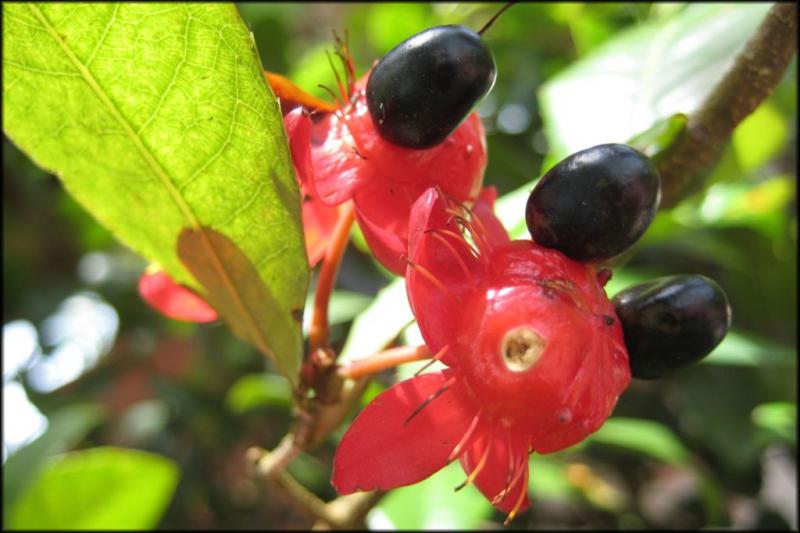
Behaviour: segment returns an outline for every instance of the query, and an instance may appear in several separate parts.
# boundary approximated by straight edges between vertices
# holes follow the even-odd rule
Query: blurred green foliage
[[[26,319],[37,328],[37,352],[19,371],[8,376],[4,328],[4,381],[22,383],[31,401],[49,420],[47,431],[3,460],[5,527],[64,526],[192,528],[308,528],[312,523],[269,488],[248,476],[243,457],[249,446],[274,447],[293,421],[287,387],[265,358],[218,324],[200,326],[170,321],[147,308],[134,289],[145,262],[121,246],[65,193],[56,179],[39,170],[4,137],[3,146],[4,324]],[[796,465],[797,253],[796,176],[796,65],[796,60],[766,104],[739,126],[705,187],[670,211],[661,212],[609,283],[609,294],[651,276],[693,272],[713,277],[729,293],[734,317],[732,333],[705,362],[658,381],[633,381],[607,424],[587,441],[556,454],[530,457],[532,509],[518,517],[509,528],[797,528],[797,518],[766,488],[780,482],[786,500],[796,501],[796,482],[781,481],[765,466],[770,450],[786,450]],[[524,237],[523,209],[532,182],[563,154],[564,136],[583,128],[605,142],[619,141],[616,116],[593,117],[590,106],[617,112],[602,95],[592,94],[591,66],[609,49],[623,59],[639,61],[648,35],[661,35],[663,57],[673,57],[668,38],[715,27],[724,17],[707,15],[716,8],[671,3],[589,4],[519,3],[505,13],[485,35],[498,64],[498,82],[479,110],[488,131],[489,161],[485,182],[508,194],[498,202],[497,213],[515,237]],[[318,85],[335,85],[325,53],[333,44],[332,30],[347,32],[358,74],[407,36],[435,24],[481,25],[500,7],[496,4],[322,4],[242,3],[239,12],[252,30],[264,68],[283,73],[322,98],[327,95]],[[362,251],[352,246],[344,260],[334,300],[332,340],[348,359],[367,355],[395,339],[411,320],[402,282],[393,281]],[[455,464],[422,483],[390,492],[368,516],[369,527],[494,528],[504,520],[472,487],[452,493],[464,475]],[[37,366],[55,359],[60,345],[48,332],[47,321],[66,298],[87,289],[112,306],[120,318],[113,345],[78,378],[47,391],[36,384]],[[671,87],[690,99],[701,97],[714,79],[694,83],[707,64],[725,61],[716,45],[693,49],[689,62],[671,59],[674,69],[648,62],[650,87]],[[333,453],[343,428],[319,448],[299,457],[289,471],[324,500],[336,497],[328,481]],[[146,450],[165,457],[148,503],[132,496],[149,491],[124,481],[130,453],[107,446]],[[654,119],[624,132],[653,147],[669,141],[670,122],[657,121],[688,110],[662,106],[657,94],[636,108]],[[90,473],[79,474],[84,488],[61,490],[66,468],[84,454],[99,454],[108,462],[94,487]],[[97,490],[104,491],[117,522],[84,522],[80,515],[95,504]],[[568,111],[581,113],[567,129],[551,101],[560,95]],[[392,372],[377,375],[366,395],[373,396],[394,381]],[[764,4],[740,8],[750,14],[736,23],[753,28]],[[60,494],[71,495],[50,513],[32,512]],[[570,97],[553,93],[565,79],[581,90]],[[143,510],[137,521],[123,522],[133,509]],[[147,466],[138,465],[135,471],[146,477]],[[73,449],[80,454],[52,458]]]

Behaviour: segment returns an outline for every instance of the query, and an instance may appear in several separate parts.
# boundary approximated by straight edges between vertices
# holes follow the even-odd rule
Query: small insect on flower
[[[509,241],[507,233],[492,213],[495,191],[486,188],[471,211],[438,189],[430,188],[416,201],[411,212],[406,282],[408,298],[429,351],[448,368],[440,372],[427,373],[399,383],[380,394],[362,411],[343,437],[334,460],[333,484],[342,495],[359,490],[389,489],[419,482],[458,458],[467,476],[460,488],[473,483],[493,505],[509,514],[506,523],[528,506],[528,454],[555,452],[578,442],[602,425],[631,379],[620,323],[603,288],[609,272],[571,260],[557,250],[544,248],[530,240]]]

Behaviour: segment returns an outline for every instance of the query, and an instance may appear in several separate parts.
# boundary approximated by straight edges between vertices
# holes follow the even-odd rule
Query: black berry
[[[495,61],[479,34],[466,27],[449,25],[430,28],[409,38],[390,51],[372,70],[366,87],[366,99],[371,117],[380,135],[389,142],[409,148],[430,148],[442,142],[468,115],[475,104],[491,90],[496,77]]]
[[[648,157],[627,145],[619,144],[603,144],[574,153],[557,164],[544,175],[530,194],[526,209],[526,222],[533,239],[541,245],[559,250],[570,258],[580,261],[601,261],[617,255],[629,248],[644,232],[654,217],[660,200],[660,182],[657,171]]]
[[[726,334],[731,322],[731,311],[726,294],[716,282],[701,275],[678,275],[663,277],[630,287],[617,294],[612,300],[623,329],[633,378],[653,379],[701,359],[710,353],[720,342]]]

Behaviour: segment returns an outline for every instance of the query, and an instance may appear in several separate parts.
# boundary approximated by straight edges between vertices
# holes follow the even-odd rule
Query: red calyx
[[[440,145],[424,151],[400,147],[386,141],[377,132],[367,109],[364,91],[368,74],[356,83],[350,102],[344,107],[314,123],[297,108],[286,116],[287,130],[293,150],[305,150],[306,140],[296,135],[288,126],[289,121],[307,121],[310,129],[306,155],[300,156],[309,162],[298,169],[301,181],[309,186],[313,196],[326,205],[335,206],[353,198],[359,224],[373,253],[382,264],[398,275],[405,273],[405,264],[401,258],[407,251],[408,220],[412,204],[429,187],[436,186],[461,202],[473,203],[479,192],[486,163],[485,134],[478,115],[473,113]]]

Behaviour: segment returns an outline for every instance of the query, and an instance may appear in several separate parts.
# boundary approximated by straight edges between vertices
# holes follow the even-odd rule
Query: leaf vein
[[[252,312],[244,302],[242,296],[237,289],[218,252],[201,226],[197,218],[178,190],[175,184],[166,171],[120,111],[86,66],[80,61],[66,44],[43,12],[34,4],[28,4],[31,11],[72,63],[101,102],[120,125],[150,167],[167,190],[171,198],[191,227],[199,233],[214,268],[218,273],[226,291],[232,296],[236,306],[246,322],[246,327],[258,341],[256,345],[262,347],[262,350],[269,351],[269,346],[262,330],[256,324]],[[234,56],[238,66],[238,56],[234,48]],[[236,92],[238,98],[238,68]]]

